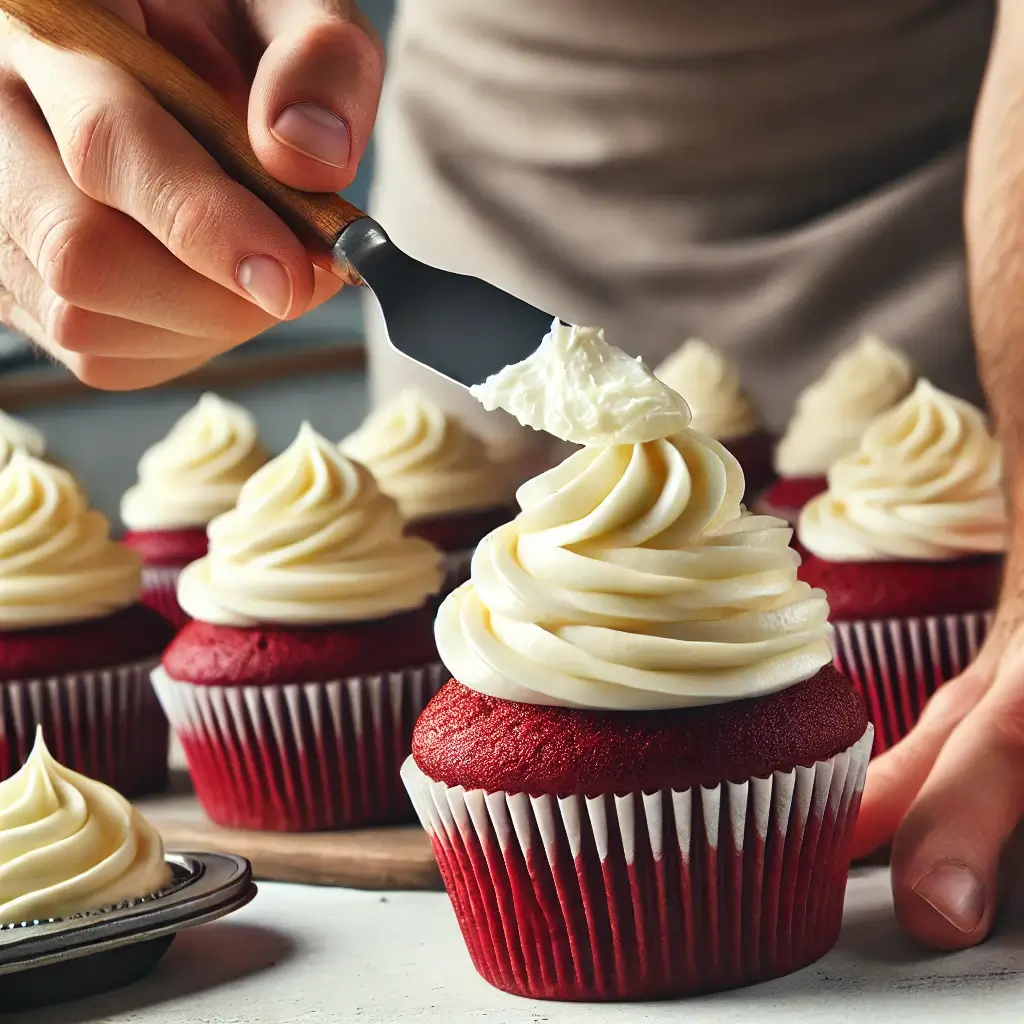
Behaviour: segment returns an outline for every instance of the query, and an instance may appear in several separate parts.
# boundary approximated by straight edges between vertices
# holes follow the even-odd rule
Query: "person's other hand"
[[[301,244],[274,213],[246,189],[229,179],[195,140],[133,78],[106,63],[42,44],[0,16],[0,318],[47,350],[88,384],[105,389],[137,389],[177,376],[268,328],[277,320],[295,317],[333,294],[338,283],[313,267]],[[247,121],[254,150],[269,172],[294,187],[313,191],[336,191],[351,184],[375,118],[383,71],[381,41],[349,0],[105,0],[103,5],[148,34],[216,87]]]
[[[1000,901],[1000,864],[1007,841],[1024,815],[1024,596],[1007,590],[993,630],[976,661],[960,676],[943,686],[929,702],[919,723],[905,739],[870,764],[853,856],[864,857],[892,839],[891,873],[895,910],[902,925],[913,937],[930,948],[949,951],[974,945],[989,935]]]

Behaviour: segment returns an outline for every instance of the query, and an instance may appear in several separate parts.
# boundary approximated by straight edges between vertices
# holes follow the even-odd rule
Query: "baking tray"
[[[0,1015],[91,995],[133,982],[148,974],[165,954],[177,932],[221,918],[246,905],[257,893],[248,861],[234,855],[184,852],[165,855],[173,875],[168,887],[154,895],[59,920],[25,922],[12,925],[0,925]]]

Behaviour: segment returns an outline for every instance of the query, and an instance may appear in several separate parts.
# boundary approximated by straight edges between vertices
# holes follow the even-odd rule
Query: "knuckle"
[[[61,147],[63,159],[72,180],[82,190],[95,198],[101,198],[115,155],[118,133],[115,123],[117,115],[115,106],[106,100],[88,99],[72,107],[67,116],[66,128]]]
[[[95,272],[102,250],[98,231],[90,218],[59,208],[42,216],[33,232],[29,246],[29,255],[46,285],[57,295],[70,301],[82,298],[95,280]]]
[[[214,233],[216,213],[205,189],[201,189],[192,194],[175,185],[164,188],[159,208],[163,210],[164,236],[162,240],[167,248],[177,254],[188,252],[208,242]]]
[[[969,670],[960,676],[941,686],[927,702],[920,717],[920,721],[922,725],[949,729],[958,725],[978,703],[989,686],[989,678],[982,673]]]
[[[997,748],[1015,750],[1019,755],[1024,756],[1024,691],[1009,697],[1003,697],[988,716],[988,721],[991,738]]]
[[[48,337],[62,349],[70,352],[81,353],[89,351],[91,341],[89,327],[90,314],[59,296],[54,296],[48,306],[44,328]]]

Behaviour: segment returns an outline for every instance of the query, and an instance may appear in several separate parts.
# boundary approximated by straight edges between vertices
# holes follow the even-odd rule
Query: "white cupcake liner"
[[[161,666],[152,673],[153,684],[182,746],[198,798],[211,820],[225,827],[271,831],[321,831],[409,820],[414,816],[401,783],[400,768],[410,751],[412,730],[417,717],[448,676],[439,663],[399,671],[337,680],[283,685],[203,686],[172,679]]]
[[[182,568],[154,567],[144,567],[142,571],[142,590],[140,598],[141,602],[161,615],[178,630],[189,622],[190,618],[180,607],[177,597],[177,584]]]
[[[865,700],[869,717],[875,727],[875,755],[882,753],[908,734],[919,718],[929,698],[945,683],[965,670],[977,655],[992,625],[994,612],[981,612],[950,615],[834,622],[834,641],[837,667],[852,681]]]
[[[500,989],[535,998],[590,1000],[666,998],[751,983],[793,971],[822,956],[834,943],[840,929],[852,838],[872,743],[871,726],[856,744],[830,759],[765,778],[678,791],[558,797],[451,788],[426,776],[410,758],[402,768],[403,778],[428,835],[471,956],[480,975]]]
[[[149,679],[157,658],[105,669],[50,677],[0,682],[0,778],[8,778],[24,763],[34,744],[37,726],[41,725],[48,748],[58,761],[75,771],[108,784],[126,796],[135,797],[163,790],[168,782],[169,727]]]

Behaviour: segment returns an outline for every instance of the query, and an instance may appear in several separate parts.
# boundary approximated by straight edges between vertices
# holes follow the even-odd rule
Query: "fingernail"
[[[278,319],[283,319],[288,313],[292,299],[292,284],[289,274],[282,263],[269,255],[254,254],[243,258],[238,263],[235,276],[238,283],[263,309]]]
[[[984,915],[986,903],[985,889],[975,874],[963,864],[949,862],[937,865],[921,878],[913,888],[914,892],[959,931],[965,934],[973,933],[980,924]]]
[[[347,167],[351,154],[351,136],[346,122],[328,110],[310,102],[299,102],[286,107],[278,116],[271,128],[272,134],[283,144],[307,156],[334,167],[340,168]]]

